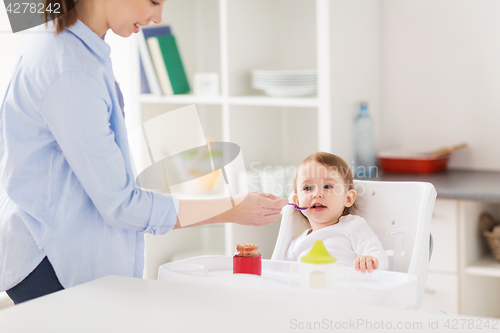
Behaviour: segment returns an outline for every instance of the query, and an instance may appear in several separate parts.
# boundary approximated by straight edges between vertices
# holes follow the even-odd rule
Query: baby
[[[296,261],[309,252],[316,240],[322,240],[328,251],[341,263],[347,266],[353,266],[357,270],[372,272],[375,269],[388,270],[388,258],[378,238],[362,217],[349,214],[354,207],[356,193],[354,189],[352,173],[345,161],[333,154],[322,152],[318,152],[309,156],[298,166],[295,176],[293,202],[300,207],[309,207],[301,212],[310,223],[310,228],[292,241],[286,255],[286,260]]]

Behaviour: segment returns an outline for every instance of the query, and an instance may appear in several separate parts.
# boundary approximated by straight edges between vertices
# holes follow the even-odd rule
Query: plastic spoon
[[[310,207],[300,207],[294,203],[288,203],[288,205],[291,205],[295,207],[296,209],[301,210],[305,210],[309,208]]]

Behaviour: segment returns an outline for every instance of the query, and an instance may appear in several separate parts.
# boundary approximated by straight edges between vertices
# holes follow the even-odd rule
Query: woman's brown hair
[[[77,21],[76,11],[75,7],[79,0],[44,0],[45,9],[50,8],[52,9],[49,13],[46,9],[43,15],[47,26],[47,21],[54,20],[55,30],[55,34],[58,34],[62,32],[66,29],[74,25]],[[56,13],[57,8],[61,8],[57,11],[60,13]]]
[[[346,162],[341,158],[333,154],[325,152],[317,152],[312,154],[302,161],[297,168],[295,174],[293,187],[296,194],[297,194],[297,179],[300,169],[307,164],[311,162],[316,162],[321,164],[330,169],[335,169],[340,172],[344,179],[347,190],[354,190],[353,175],[351,170]],[[356,208],[356,202],[351,206],[345,208],[341,216],[345,216],[351,214]]]

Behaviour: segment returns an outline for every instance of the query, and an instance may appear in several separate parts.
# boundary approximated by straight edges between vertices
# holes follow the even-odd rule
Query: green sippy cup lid
[[[314,244],[309,253],[301,258],[300,261],[308,263],[320,264],[333,263],[337,261],[335,257],[334,257],[329,253],[321,240],[316,240]]]

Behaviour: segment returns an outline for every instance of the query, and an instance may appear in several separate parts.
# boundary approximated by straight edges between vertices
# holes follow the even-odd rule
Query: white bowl
[[[316,85],[318,80],[270,80],[252,79],[252,83],[256,84],[269,85]]]
[[[258,69],[254,69],[251,71],[253,75],[268,76],[313,76],[317,75],[317,71],[316,69],[288,70],[268,70]]]

